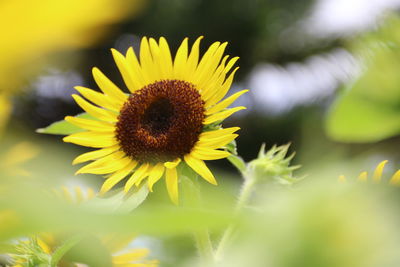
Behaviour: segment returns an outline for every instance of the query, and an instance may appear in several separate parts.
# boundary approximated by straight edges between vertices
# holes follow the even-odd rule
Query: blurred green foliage
[[[328,135],[335,140],[345,142],[374,142],[400,134],[400,131],[400,18],[396,16],[391,16],[385,22],[377,31],[365,35],[354,40],[350,45],[354,53],[362,59],[362,63],[365,64],[362,75],[353,83],[344,88],[340,95],[332,106],[327,119],[326,127]]]

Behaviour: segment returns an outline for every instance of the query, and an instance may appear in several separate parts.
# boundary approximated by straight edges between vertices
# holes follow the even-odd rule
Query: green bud
[[[283,185],[290,185],[302,179],[296,178],[293,175],[293,171],[301,167],[299,166],[301,165],[291,166],[290,163],[296,153],[292,153],[290,156],[286,157],[290,144],[285,145],[277,147],[275,144],[269,151],[265,152],[265,144],[263,144],[260,149],[258,156],[258,158],[248,163],[244,174],[246,179],[253,179],[255,183],[275,183]]]
[[[39,244],[37,238],[30,238],[27,240],[18,242],[15,247],[16,253],[10,255],[15,263],[21,266],[26,267],[38,267],[50,266],[51,259],[51,255],[45,252],[43,248]]]

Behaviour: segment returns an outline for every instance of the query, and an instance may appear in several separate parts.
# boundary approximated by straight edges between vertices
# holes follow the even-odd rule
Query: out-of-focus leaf
[[[74,244],[65,254],[63,258],[70,262],[77,262],[87,264],[88,266],[105,267],[112,266],[112,258],[111,253],[100,239],[95,236],[89,234],[85,235],[78,234],[77,237],[80,237],[79,241]]]
[[[147,197],[149,192],[147,185],[143,185],[138,189],[134,191],[127,194],[122,190],[119,190],[111,196],[106,198],[96,197],[90,200],[83,204],[88,207],[105,213],[129,213],[140,205]]]
[[[60,120],[62,121],[55,122],[44,128],[37,129],[36,131],[39,133],[47,134],[62,135],[69,135],[75,133],[82,132],[85,130],[72,124],[64,120]],[[78,115],[75,117],[89,119],[94,119],[92,116],[86,113],[82,113]]]
[[[145,208],[139,207],[132,213],[111,213],[106,210],[91,208],[83,204],[75,205],[68,203],[52,194],[45,193],[46,184],[35,185],[19,184],[15,186],[10,186],[0,194],[0,210],[13,210],[15,219],[6,225],[0,225],[7,231],[0,231],[0,242],[20,236],[32,235],[44,232],[55,232],[60,231],[65,232],[102,233],[124,234],[175,235],[187,234],[207,227],[211,230],[220,230],[233,220],[233,212],[226,206],[211,206],[206,209],[200,208],[188,208],[162,204],[147,204]]]
[[[231,162],[231,164],[235,166],[240,172],[244,172],[246,169],[246,164],[241,157],[234,155],[231,154],[227,159]]]
[[[328,117],[326,127],[328,135],[335,140],[343,142],[375,142],[395,135],[400,133],[400,110],[388,105],[380,104],[368,99],[362,97],[358,95],[345,95],[333,106]]]
[[[83,237],[82,235],[78,235],[74,236],[69,239],[55,250],[56,251],[52,254],[51,263],[51,267],[56,267],[59,262],[65,254],[81,241]]]
[[[352,43],[352,49],[354,53],[362,58],[366,68],[360,78],[343,91],[332,106],[327,118],[326,125],[327,134],[334,140],[344,142],[374,142],[400,134],[400,77],[399,73],[400,67],[400,19],[396,17],[390,17],[385,25],[378,31],[364,36]]]

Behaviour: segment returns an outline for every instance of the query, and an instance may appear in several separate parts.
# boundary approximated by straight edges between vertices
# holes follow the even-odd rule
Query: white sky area
[[[291,63],[284,66],[277,65],[266,62],[255,67],[249,77],[248,82],[245,87],[251,89],[254,107],[271,115],[276,115],[286,112],[299,105],[306,105],[332,94],[339,85],[356,77],[359,72],[359,66],[351,54],[343,50],[338,49],[327,54],[316,55],[300,63]],[[400,0],[319,0],[311,10],[311,14],[300,22],[301,26],[298,30],[303,30],[307,36],[313,36],[317,38],[331,38],[337,36],[345,35],[364,30],[374,24],[379,16],[386,10],[400,6]]]
[[[323,37],[327,36],[348,34],[365,29],[375,24],[376,18],[382,14],[383,12],[400,6],[400,0],[319,0],[311,11],[311,15],[305,20],[305,28],[312,34],[318,35]]]
[[[52,98],[57,98],[62,99],[66,101],[72,101],[71,93],[77,93],[73,88],[74,86],[81,85],[84,83],[83,79],[80,74],[74,71],[69,71],[63,72],[59,70],[55,69],[48,69],[46,74],[44,74],[38,77],[33,84],[33,87],[38,95],[43,97]]]
[[[328,54],[323,54],[314,56],[302,63],[291,63],[283,67],[282,66],[265,63],[256,67],[250,75],[248,84],[254,97],[254,101],[257,108],[271,115],[279,114],[287,111],[295,106],[310,103],[318,100],[331,94],[339,84],[340,82],[348,80],[352,77],[357,74],[358,69],[357,64],[351,54],[342,49],[338,49]]]

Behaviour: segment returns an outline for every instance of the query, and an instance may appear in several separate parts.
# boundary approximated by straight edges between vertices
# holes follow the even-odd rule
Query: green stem
[[[214,253],[212,245],[210,238],[209,231],[206,229],[194,233],[194,237],[196,242],[196,246],[198,250],[199,254],[199,255],[205,262],[206,263],[212,263],[214,260]]]
[[[183,199],[184,205],[191,208],[201,208],[203,204],[200,189],[198,182],[198,176],[192,172],[188,177],[182,175],[181,182],[182,186],[185,190],[185,196]],[[207,228],[203,228],[193,233],[199,255],[204,262],[201,266],[210,266],[214,261],[214,253],[212,244],[210,238],[209,232]]]
[[[255,184],[255,180],[250,177],[245,177],[243,186],[242,186],[238,199],[235,209],[235,213],[239,213],[248,203],[251,195]],[[224,232],[215,252],[215,258],[217,261],[222,260],[224,255],[223,256],[224,251],[231,240],[233,236],[235,228],[235,224],[230,224],[226,230]]]

